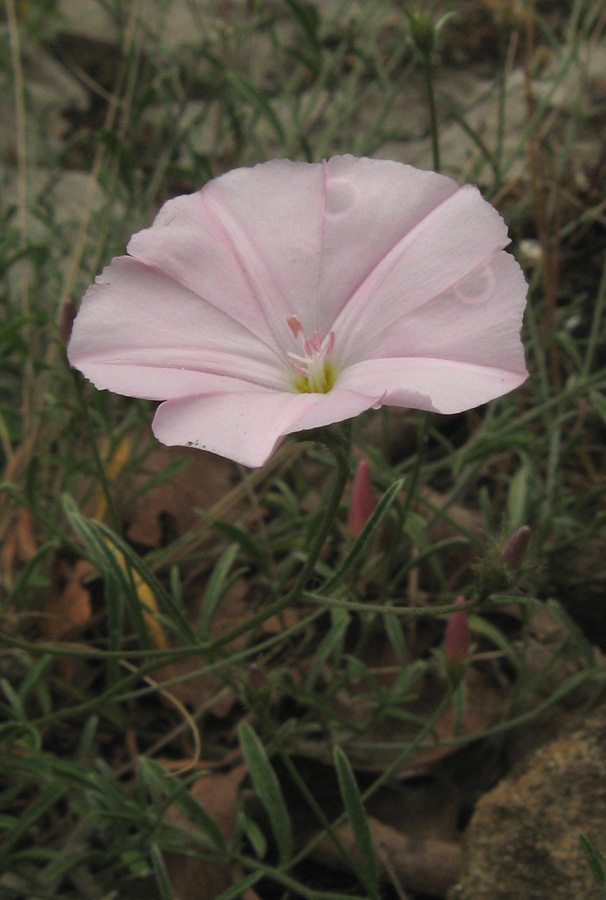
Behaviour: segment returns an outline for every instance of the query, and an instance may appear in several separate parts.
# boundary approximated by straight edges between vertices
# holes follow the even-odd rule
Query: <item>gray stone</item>
[[[600,895],[579,842],[580,831],[602,852],[606,849],[606,707],[602,706],[598,712],[576,731],[552,742],[532,755],[521,774],[510,776],[479,801],[466,836],[467,851],[466,874],[448,896],[450,900],[545,900],[598,899]]]

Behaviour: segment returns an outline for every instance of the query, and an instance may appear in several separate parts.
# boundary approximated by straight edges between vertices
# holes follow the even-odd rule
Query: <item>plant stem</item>
[[[424,56],[424,65],[430,116],[430,126],[432,145],[433,168],[437,172],[441,172],[441,166],[439,146],[439,139],[437,113],[433,81],[433,73],[430,53]]]
[[[288,607],[296,604],[301,598],[323,548],[324,544],[337,516],[340,504],[350,473],[351,424],[347,423],[346,427],[340,432],[335,430],[323,433],[322,440],[334,455],[337,464],[322,520],[311,542],[304,565],[293,587],[282,597],[266,606],[257,613],[216,640],[212,642],[212,650],[220,648]]]
[[[106,472],[99,450],[94,429],[92,425],[89,406],[85,398],[80,375],[74,369],[70,369],[74,382],[76,394],[82,413],[82,417],[89,439],[92,454],[101,488],[107,507],[111,524],[114,531],[119,535],[121,530],[119,517],[116,510]]]
[[[351,445],[350,430],[350,423],[348,423],[348,430],[343,440],[339,440],[333,433],[326,437],[325,442],[335,457],[337,467],[330,490],[324,515],[310,546],[305,564],[299,575],[295,584],[287,595],[291,603],[295,603],[301,596],[314,569],[330,530],[338,513],[341,499],[350,474],[350,449]]]

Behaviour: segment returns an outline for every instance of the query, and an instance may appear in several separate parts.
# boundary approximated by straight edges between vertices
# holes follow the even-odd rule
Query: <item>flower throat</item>
[[[334,385],[335,381],[334,367],[329,358],[334,348],[335,338],[334,332],[330,331],[323,340],[319,332],[315,332],[310,338],[306,338],[301,324],[297,316],[293,315],[288,318],[287,322],[295,338],[300,337],[303,345],[304,355],[288,352],[290,366],[296,374],[293,382],[297,391],[301,393],[328,393]]]

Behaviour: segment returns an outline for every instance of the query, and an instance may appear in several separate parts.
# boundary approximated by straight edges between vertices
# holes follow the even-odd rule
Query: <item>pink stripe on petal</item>
[[[347,155],[334,157],[325,164],[325,199],[322,246],[324,256],[318,288],[319,314],[315,327],[324,335],[333,328],[335,321],[352,296],[407,234],[459,189],[456,182],[448,177],[389,160],[361,159]]]
[[[263,386],[282,389],[288,384],[287,371],[281,356],[240,325],[164,274],[129,257],[119,257],[114,260],[86,293],[74,325],[68,351],[69,361],[90,378],[89,366],[94,363],[98,378],[104,363],[111,367],[111,382],[123,386],[111,388],[127,394],[143,396],[128,389],[130,373],[119,374],[116,369],[121,366],[127,368],[137,366],[147,370],[171,368],[213,372],[227,376],[241,378]],[[153,395],[162,398],[159,381]]]
[[[478,267],[483,271],[476,283],[492,284],[491,293],[484,301],[471,304],[463,301],[456,286],[408,313],[404,310],[400,319],[382,325],[381,316],[377,314],[372,341],[376,346],[373,357],[419,357],[440,358],[521,372],[525,369],[523,348],[519,337],[525,304],[526,285],[521,269],[513,256],[505,251],[498,251]]]
[[[134,236],[128,246],[130,254],[159,268],[267,341],[282,348],[290,346],[291,335],[287,320],[296,312],[307,335],[318,327],[318,285],[322,254],[322,223],[324,204],[323,166],[275,159],[250,169],[236,169],[210,182],[199,193],[169,201],[161,210],[152,227]]]
[[[425,217],[392,248],[360,286],[341,312],[334,325],[335,333],[344,335],[343,347],[339,341],[339,357],[346,362],[381,355],[381,344],[377,337],[407,315],[420,308],[459,281],[486,259],[509,242],[506,226],[499,215],[472,186],[465,186],[454,193]]]

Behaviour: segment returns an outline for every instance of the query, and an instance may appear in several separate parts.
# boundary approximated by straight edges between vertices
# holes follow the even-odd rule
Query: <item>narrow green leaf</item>
[[[517,671],[519,667],[520,661],[515,649],[505,636],[502,631],[481,617],[471,613],[468,618],[469,628],[474,632],[487,638],[504,652],[508,659]]]
[[[378,895],[378,868],[366,813],[354,775],[348,760],[340,747],[335,747],[334,754],[334,759],[340,790],[358,850],[361,870],[366,879],[366,886],[374,897]]]
[[[87,519],[80,513],[73,500],[67,493],[61,498],[64,511],[74,530],[82,542],[87,548],[93,560],[103,574],[111,573],[116,582],[124,591],[125,597],[130,600],[129,611],[133,617],[133,623],[138,632],[147,635],[147,628],[134,585],[117,560],[115,551],[119,552],[130,567],[150,589],[157,601],[168,617],[168,623],[177,629],[181,637],[189,643],[196,643],[196,638],[183,613],[144,561],[133,551],[131,547],[102,522]],[[147,641],[151,645],[148,636]]]
[[[251,779],[256,792],[267,811],[278,847],[281,861],[285,863],[292,857],[293,847],[291,822],[280,785],[262,743],[248,723],[244,722],[239,729],[239,739]]]
[[[243,97],[249,100],[256,111],[264,116],[274,129],[278,138],[283,145],[287,144],[287,139],[281,122],[267,97],[251,82],[244,79],[233,69],[226,69],[224,73],[226,81]]]
[[[547,605],[550,610],[553,614],[565,628],[570,638],[574,643],[576,651],[583,655],[589,668],[593,668],[596,663],[593,647],[587,639],[582,630],[557,601],[552,600],[548,600]]]
[[[258,540],[242,528],[238,526],[228,522],[218,520],[213,522],[213,527],[231,541],[239,545],[242,549],[258,567],[263,574],[269,576],[269,569],[267,560]]]
[[[224,593],[224,587],[227,576],[240,549],[238,543],[231,545],[222,555],[218,561],[208,581],[201,609],[198,626],[198,634],[200,639],[204,641],[209,640],[211,626],[216,612]]]
[[[263,871],[256,871],[247,876],[221,894],[216,900],[239,900],[247,889],[253,885],[263,877]]]
[[[257,823],[252,819],[241,813],[240,818],[240,824],[243,832],[249,840],[256,855],[259,859],[263,859],[266,855],[267,851],[267,841],[263,832]]]
[[[526,517],[527,501],[529,485],[529,468],[525,461],[510,480],[509,485],[507,501],[509,530],[513,533],[526,523]]]
[[[386,634],[395,653],[401,669],[406,669],[410,662],[410,656],[406,644],[401,624],[397,617],[391,613],[386,613],[382,616]]]
[[[155,877],[157,887],[160,894],[161,900],[174,900],[168,874],[164,862],[161,850],[157,844],[153,843],[150,848],[150,857],[152,869]]]
[[[68,788],[65,784],[60,783],[47,787],[46,791],[36,802],[32,804],[19,816],[18,820],[4,837],[0,849],[0,864],[4,861],[13,847],[19,843],[30,831],[37,821],[43,818],[49,809],[55,805],[67,792]]]
[[[76,758],[79,764],[86,765],[88,759],[92,754],[94,740],[96,738],[99,719],[99,715],[91,715],[82,729],[78,743]]]
[[[583,833],[579,833],[579,839],[587,861],[596,882],[606,897],[606,856],[598,851]]]
[[[323,667],[335,650],[337,650],[342,644],[345,633],[349,625],[351,618],[347,610],[335,609],[331,611],[332,623],[330,629],[317,648],[314,654],[314,659],[306,680],[305,686],[307,691],[312,691],[315,683],[321,672]]]
[[[155,761],[143,757],[139,760],[140,770],[150,791],[155,795],[164,794],[169,802],[176,805],[182,814],[192,823],[214,848],[222,853],[228,853],[226,842],[218,827],[202,806],[189,791],[187,786],[175,781],[165,773]]]

